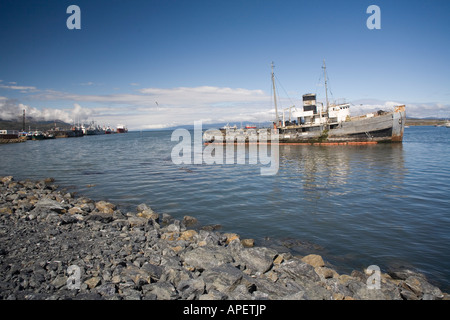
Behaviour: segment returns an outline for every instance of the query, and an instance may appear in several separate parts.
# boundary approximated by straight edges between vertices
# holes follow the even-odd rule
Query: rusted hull
[[[299,132],[299,129],[295,129],[281,130],[280,138],[280,142],[319,142],[402,142],[405,122],[406,118],[405,111],[405,106],[398,106],[393,112],[385,113],[371,117],[362,117],[343,122],[337,125],[333,128],[324,128],[316,132]]]

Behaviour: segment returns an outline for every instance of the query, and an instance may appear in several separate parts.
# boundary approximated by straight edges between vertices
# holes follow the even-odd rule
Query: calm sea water
[[[223,232],[236,232],[243,238],[253,238],[263,245],[288,245],[294,253],[320,253],[340,271],[345,273],[375,264],[384,271],[393,266],[408,266],[426,274],[430,281],[450,293],[450,129],[443,127],[412,127],[405,129],[404,143],[369,146],[279,146],[280,167],[277,176],[262,176],[260,172],[261,165],[237,164],[216,165],[174,164],[171,159],[171,150],[178,142],[171,142],[171,131],[145,132],[26,142],[18,144],[0,145],[0,175],[13,175],[18,180],[54,177],[57,184],[97,200],[106,200],[116,203],[124,211],[135,211],[137,204],[146,203],[159,213],[168,213],[179,220],[185,215],[196,216],[201,224],[221,224]]]

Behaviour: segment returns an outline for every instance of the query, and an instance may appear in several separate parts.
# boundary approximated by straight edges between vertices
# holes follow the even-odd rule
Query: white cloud
[[[251,90],[239,88],[218,87],[208,86],[203,86],[199,87],[181,87],[168,89],[154,88],[148,88],[140,89],[139,92],[155,98],[159,102],[168,105],[193,104],[211,104],[231,102],[266,101],[268,97],[262,90]]]
[[[22,115],[24,110],[27,117],[37,120],[51,121],[52,120],[61,120],[70,123],[77,120],[84,121],[94,114],[94,110],[83,108],[79,105],[74,103],[74,109],[60,109],[44,108],[40,109],[26,105],[21,103],[17,103],[17,101],[12,99],[0,99],[0,119],[7,120],[18,120]]]
[[[209,86],[200,87],[181,87],[168,89],[154,88],[146,88],[137,90],[138,93],[129,93],[105,95],[84,95],[48,90],[29,97],[46,101],[52,100],[71,101],[79,103],[90,104],[94,113],[90,116],[97,121],[113,125],[117,123],[126,123],[130,129],[141,129],[190,124],[198,120],[209,122],[242,121],[246,119],[253,121],[265,121],[270,119],[261,119],[265,115],[260,112],[271,108],[271,98],[261,90],[251,90],[239,88],[225,88]]]
[[[4,85],[0,84],[0,88],[6,89],[17,90],[22,90],[23,92],[30,91],[37,91],[37,88],[33,86],[26,86],[8,85]]]
[[[367,99],[365,100],[358,100],[352,101],[352,105],[351,110],[352,115],[359,115],[364,114],[370,112],[381,110],[393,110],[394,107],[400,105],[406,105],[406,113],[407,117],[420,118],[432,117],[439,118],[446,118],[450,116],[450,104],[445,104],[433,102],[423,103],[413,103],[397,101],[384,101],[373,99]]]

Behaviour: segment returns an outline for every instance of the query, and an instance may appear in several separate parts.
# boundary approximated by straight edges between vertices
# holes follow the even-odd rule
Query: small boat
[[[229,125],[229,123],[226,124],[228,125],[226,125],[220,129],[224,130],[228,130],[232,129],[236,130],[237,128],[237,127],[235,124],[233,127]]]
[[[120,124],[118,124],[116,130],[117,133],[127,133],[128,131],[128,130],[124,125]]]
[[[45,138],[45,136],[43,132],[39,131],[34,131],[32,134],[32,139],[30,140],[44,140]]]
[[[53,133],[49,132],[45,132],[44,135],[44,139],[55,139],[55,135]]]
[[[97,126],[93,120],[90,125],[87,127],[85,135],[100,135],[105,134],[105,130],[103,129],[98,125]]]
[[[110,134],[114,133],[113,129],[109,126],[105,129],[105,134]]]

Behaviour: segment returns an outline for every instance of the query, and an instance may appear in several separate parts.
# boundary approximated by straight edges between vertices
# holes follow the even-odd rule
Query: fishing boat
[[[45,138],[45,136],[43,132],[39,131],[34,131],[32,134],[32,139],[30,140],[44,140]]]
[[[73,126],[70,131],[66,132],[68,133],[68,137],[83,137],[83,131],[81,127],[79,126]]]
[[[267,142],[277,141],[281,144],[313,144],[317,143],[324,144],[375,144],[381,142],[402,142],[406,118],[405,105],[395,106],[393,111],[385,111],[381,110],[360,116],[350,116],[350,103],[329,103],[328,96],[326,67],[325,60],[323,66],[324,72],[326,99],[325,105],[316,101],[316,94],[307,93],[302,96],[303,104],[301,108],[293,106],[289,108],[289,120],[286,120],[284,112],[280,118],[278,110],[274,74],[272,65],[272,78],[275,112],[275,119],[273,123],[273,129],[267,138]],[[223,135],[232,135],[239,141],[249,142],[258,130],[253,129],[240,129],[238,134],[237,130],[221,129]],[[217,137],[205,131],[204,140],[207,143],[213,142]]]
[[[99,125],[96,125],[94,121],[92,121],[90,125],[87,127],[86,131],[86,135],[100,135],[105,134],[105,130]]]
[[[105,133],[106,134],[110,134],[114,133],[113,129],[109,126],[107,128],[106,126]]]
[[[120,124],[118,124],[116,130],[117,133],[127,133],[128,131],[128,130],[124,125]]]

